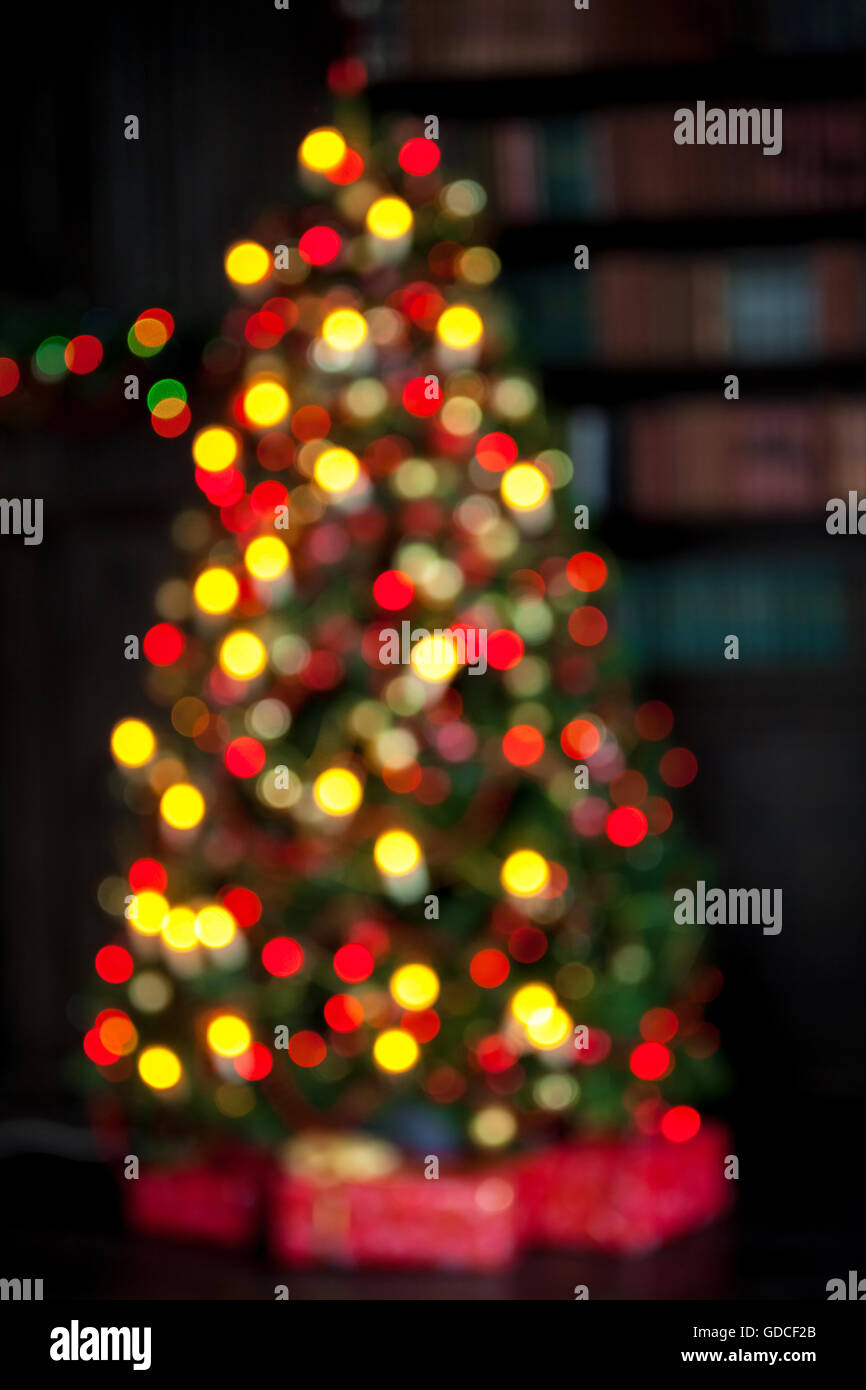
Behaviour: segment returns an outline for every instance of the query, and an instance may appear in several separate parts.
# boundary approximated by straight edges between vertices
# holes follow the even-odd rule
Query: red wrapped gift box
[[[122,1179],[122,1190],[127,1218],[133,1229],[143,1234],[206,1242],[233,1248],[248,1246],[256,1239],[261,1225],[264,1163],[258,1155],[234,1154],[188,1163],[160,1166],[143,1161],[138,1179]]]
[[[128,1220],[138,1232],[240,1248],[257,1239],[267,1192],[269,1246],[278,1260],[299,1266],[330,1264],[350,1267],[441,1268],[496,1271],[512,1264],[522,1248],[596,1249],[618,1255],[640,1254],[715,1219],[731,1205],[733,1184],[724,1178],[725,1157],[733,1145],[727,1129],[706,1121],[696,1137],[676,1144],[658,1135],[573,1140],[505,1163],[493,1161],[426,1179],[420,1160],[411,1167],[393,1146],[366,1135],[307,1133],[288,1143],[282,1164],[275,1166],[258,1154],[233,1151],[193,1163],[160,1167],[144,1163],[139,1179],[122,1182]]]
[[[658,1135],[631,1135],[608,1139],[584,1139],[559,1145],[527,1157],[515,1164],[521,1239],[523,1245],[575,1249],[593,1248],[619,1254],[639,1254],[712,1221],[731,1206],[733,1184],[724,1177],[725,1155],[731,1152],[731,1137],[723,1125],[706,1121],[697,1135],[679,1144]]]
[[[333,1264],[349,1266],[438,1267],[484,1270],[500,1269],[512,1263],[518,1250],[514,1179],[504,1169],[488,1165],[481,1171],[466,1170],[427,1179],[420,1166],[410,1171],[391,1146],[363,1136],[308,1135],[288,1146],[286,1162],[273,1179],[269,1227],[270,1245],[275,1257],[296,1265]]]

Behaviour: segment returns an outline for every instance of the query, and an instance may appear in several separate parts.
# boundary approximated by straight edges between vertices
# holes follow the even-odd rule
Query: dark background
[[[4,81],[4,195],[0,351],[24,360],[47,332],[76,333],[89,310],[104,309],[104,336],[119,339],[145,304],[166,305],[179,325],[163,369],[184,379],[227,307],[222,253],[265,206],[289,199],[299,138],[330,115],[323,74],[332,58],[360,50],[371,62],[373,108],[441,116],[446,165],[448,121],[462,130],[645,102],[792,103],[859,96],[866,45],[853,5],[822,5],[826,33],[807,0],[787,0],[790,44],[767,44],[777,5],[675,4],[666,31],[663,5],[613,4],[604,46],[551,76],[526,41],[526,27],[565,22],[554,5],[474,5],[473,44],[425,48],[426,1],[293,4],[287,14],[260,0],[240,5],[189,0],[183,6],[90,4],[25,15]],[[680,802],[732,885],[782,887],[785,929],[778,938],[735,927],[718,930],[713,950],[727,981],[714,1013],[737,1080],[726,1107],[741,1164],[739,1218],[632,1265],[591,1257],[532,1257],[516,1274],[493,1280],[315,1275],[292,1281],[293,1297],[566,1297],[577,1280],[606,1297],[822,1297],[825,1282],[862,1262],[855,1120],[863,1099],[864,751],[863,540],[825,535],[822,507],[808,515],[762,514],[648,521],[629,506],[621,452],[612,469],[602,534],[636,576],[674,572],[678,564],[768,567],[781,585],[805,565],[840,572],[844,603],[843,647],[817,662],[804,650],[770,662],[644,661],[643,688],[673,705],[679,738],[697,751],[701,776]],[[85,987],[104,924],[93,891],[111,865],[112,820],[121,813],[108,792],[107,731],[138,693],[138,670],[121,659],[122,636],[151,624],[153,589],[182,567],[169,538],[171,518],[197,500],[187,464],[188,440],[156,441],[143,411],[122,401],[120,358],[105,367],[117,389],[88,398],[89,382],[33,390],[25,422],[0,408],[0,493],[45,498],[46,534],[41,548],[0,537],[2,674],[0,685],[0,875],[4,921],[0,1018],[2,1217],[15,1228],[2,1264],[75,1284],[94,1296],[257,1296],[273,1282],[262,1263],[123,1242],[112,1184],[90,1156],[82,1106],[66,1075],[65,1060],[79,1044],[73,999]],[[845,202],[793,218],[783,211],[588,224],[574,217],[499,229],[505,272],[569,260],[575,242],[686,254],[697,248],[851,239],[866,207]],[[866,351],[839,364],[818,350],[797,362],[637,365],[629,371],[546,362],[545,388],[562,412],[598,405],[617,426],[630,403],[718,391],[725,371],[740,370],[741,393],[792,401],[861,389]],[[487,44],[513,53],[508,73],[472,73],[471,58]],[[123,117],[140,116],[141,141],[122,139]],[[431,6],[446,29],[461,7]]]

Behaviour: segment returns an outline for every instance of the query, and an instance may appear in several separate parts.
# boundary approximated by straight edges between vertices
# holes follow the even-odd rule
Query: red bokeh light
[[[257,516],[273,519],[277,508],[288,505],[288,490],[282,483],[270,480],[260,483],[255,486],[250,494],[250,506]]]
[[[605,1060],[610,1053],[612,1045],[611,1037],[605,1030],[590,1027],[587,1034],[585,1047],[575,1047],[575,1055],[578,1061],[585,1065],[596,1065]]]
[[[291,1036],[288,1045],[289,1056],[296,1065],[306,1068],[311,1068],[319,1065],[325,1058],[327,1051],[324,1039],[318,1034],[312,1031],[301,1031]]]
[[[246,929],[256,924],[262,916],[262,904],[258,895],[252,890],[238,886],[234,886],[220,892],[220,900],[233,917],[239,927]]]
[[[360,154],[352,149],[347,149],[346,153],[337,168],[328,172],[327,177],[329,181],[339,186],[346,186],[356,181],[364,171],[364,163]]]
[[[244,492],[244,477],[233,465],[217,473],[211,473],[197,466],[194,474],[196,483],[212,504],[216,506],[231,505],[242,497]]]
[[[373,596],[380,607],[390,611],[396,611],[409,605],[414,597],[414,585],[409,575],[400,570],[392,569],[379,574],[373,585]]]
[[[688,1106],[683,1105],[673,1107],[666,1112],[661,1121],[661,1130],[664,1136],[672,1142],[684,1142],[695,1136],[700,1129],[701,1119],[698,1111]]]
[[[689,750],[683,747],[676,747],[668,750],[662,757],[659,764],[659,771],[663,780],[667,785],[677,788],[684,787],[694,780],[698,770],[698,763],[694,754]]]
[[[324,1006],[324,1016],[328,1026],[336,1032],[344,1033],[353,1031],[358,1028],[363,1021],[364,1013],[361,1003],[354,996],[347,994],[338,994],[328,999]]]
[[[487,643],[487,660],[490,667],[497,670],[509,670],[516,666],[522,658],[525,650],[522,638],[515,632],[509,629],[498,629],[488,634]]]
[[[602,587],[606,581],[608,572],[606,563],[601,557],[591,551],[585,551],[572,556],[566,568],[566,572],[569,583],[577,590],[583,592],[590,592]]]
[[[435,1010],[429,1009],[416,1012],[410,1011],[404,1012],[400,1020],[400,1027],[411,1034],[419,1044],[429,1043],[440,1031],[440,1019]]]
[[[167,666],[177,660],[183,650],[184,638],[180,630],[170,623],[158,623],[145,634],[142,644],[144,654],[151,663],[157,666]]]
[[[240,778],[251,778],[259,773],[264,764],[266,755],[263,745],[257,739],[247,736],[241,736],[232,741],[224,751],[224,763],[232,774]]]
[[[136,893],[149,889],[163,893],[167,885],[167,874],[165,868],[156,860],[149,858],[141,858],[133,863],[129,869],[128,878],[131,889]]]
[[[490,948],[478,952],[472,959],[470,966],[470,975],[474,982],[482,988],[494,988],[502,984],[508,976],[510,968],[508,960],[504,953],[494,948]]]
[[[370,950],[365,946],[355,943],[350,943],[339,948],[335,954],[333,964],[334,970],[338,977],[348,983],[356,983],[366,980],[372,972],[374,967],[374,958]]]
[[[151,414],[151,424],[155,433],[164,438],[172,438],[179,437],[188,428],[191,421],[191,413],[188,404],[183,404],[181,409],[174,416],[166,417],[155,414]]]
[[[277,937],[267,942],[262,951],[262,962],[266,970],[272,975],[282,978],[293,975],[300,969],[303,962],[303,951],[297,941],[288,937]]]
[[[118,1055],[111,1052],[105,1047],[100,1038],[98,1027],[94,1027],[85,1034],[83,1041],[84,1050],[89,1059],[98,1065],[105,1066],[110,1066],[118,1061]]]
[[[607,818],[605,829],[609,839],[616,845],[623,847],[631,847],[643,840],[647,833],[647,818],[637,807],[623,806],[612,811]]]
[[[250,1081],[261,1080],[271,1072],[273,1065],[273,1060],[270,1052],[266,1046],[256,1041],[245,1053],[234,1059],[235,1070],[244,1079]]]
[[[479,1042],[476,1048],[476,1056],[481,1067],[486,1071],[493,1074],[501,1073],[509,1069],[516,1060],[515,1055],[499,1035],[494,1034],[484,1038]]]
[[[573,611],[568,622],[568,629],[573,641],[582,646],[594,646],[600,643],[606,635],[608,628],[607,620],[602,611],[591,605],[585,605]]]
[[[108,983],[116,984],[123,983],[131,977],[133,970],[133,958],[129,951],[119,945],[108,945],[101,948],[97,953],[95,959],[95,966],[98,976]]]
[[[545,745],[543,737],[539,730],[528,724],[522,724],[511,727],[503,738],[502,743],[503,752],[508,761],[517,766],[529,766],[538,760],[543,754]]]
[[[644,1080],[656,1080],[660,1078],[667,1072],[671,1062],[671,1055],[667,1048],[659,1042],[653,1041],[647,1041],[637,1046],[633,1051],[630,1058],[630,1068],[635,1076]]]
[[[298,250],[302,259],[311,265],[318,266],[327,264],[336,258],[341,248],[341,239],[334,229],[325,225],[318,225],[307,230],[299,239]]]
[[[292,431],[297,439],[304,442],[312,440],[326,438],[331,425],[331,418],[327,410],[320,406],[314,405],[307,405],[300,408],[294,413],[291,423]]]
[[[267,349],[275,346],[281,339],[286,329],[285,321],[282,315],[271,310],[263,309],[250,316],[246,323],[244,331],[248,341],[255,349]]]
[[[20,371],[14,360],[8,357],[0,357],[0,397],[4,397],[14,391],[20,380]]]
[[[404,386],[401,397],[404,408],[411,414],[419,418],[430,417],[438,411],[442,403],[441,392],[437,384],[422,376],[413,378]]]
[[[85,334],[74,337],[67,343],[64,353],[64,358],[67,368],[75,374],[87,374],[95,370],[101,363],[103,356],[103,350],[101,342],[94,336]]]
[[[491,472],[501,472],[516,461],[518,453],[517,444],[511,436],[502,432],[491,432],[483,436],[478,440],[475,450],[475,455],[482,467]]]
[[[563,730],[560,741],[564,752],[570,757],[582,759],[591,757],[598,749],[600,742],[600,734],[595,725],[589,720],[578,718],[569,722]]]
[[[136,322],[147,319],[152,319],[162,324],[166,332],[167,336],[166,341],[170,338],[174,331],[175,324],[173,317],[168,311],[161,308],[150,308],[143,311],[137,317]]]
[[[438,166],[441,157],[439,147],[435,141],[422,137],[416,137],[406,142],[400,150],[398,157],[401,168],[407,173],[418,176],[429,174]]]
[[[513,958],[522,964],[533,963],[542,958],[547,949],[547,939],[545,935],[540,929],[530,926],[516,928],[509,936],[508,945],[509,952]]]

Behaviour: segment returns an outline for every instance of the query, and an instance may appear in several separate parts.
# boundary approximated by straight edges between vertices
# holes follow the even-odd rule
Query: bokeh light
[[[411,872],[420,863],[421,851],[418,841],[407,832],[400,830],[391,830],[380,835],[374,844],[374,859],[379,869],[385,874],[395,876],[403,876]]]
[[[400,967],[392,976],[390,982],[390,990],[393,997],[402,1007],[411,1011],[418,1011],[428,1009],[435,1003],[440,991],[440,986],[438,978],[434,971],[427,965],[415,963]]]
[[[147,724],[137,719],[126,719],[119,722],[112,731],[110,741],[111,751],[116,761],[125,767],[136,768],[145,765],[153,756],[156,746],[156,742],[153,732]]]
[[[393,1028],[380,1033],[374,1044],[373,1053],[376,1064],[384,1071],[397,1074],[407,1071],[416,1064],[419,1056],[419,1047],[414,1037],[407,1030],[400,1028]]]
[[[316,779],[313,786],[313,796],[318,807],[329,815],[336,816],[344,816],[353,813],[361,803],[362,789],[359,779],[349,770],[342,768],[331,768],[320,774]]]
[[[257,284],[267,278],[272,269],[272,258],[266,249],[258,243],[250,241],[243,241],[234,244],[226,253],[224,262],[226,274],[234,283],[245,286]]]
[[[543,856],[531,849],[521,849],[510,854],[503,864],[501,870],[501,882],[506,891],[514,896],[527,897],[536,895],[546,887],[550,877],[550,868]]]

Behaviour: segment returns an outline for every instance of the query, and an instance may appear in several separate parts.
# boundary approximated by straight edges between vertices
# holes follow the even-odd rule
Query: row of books
[[[478,169],[478,178],[490,190],[497,213],[507,223],[533,223],[541,219],[656,219],[670,217],[848,210],[866,205],[866,103],[858,100],[783,105],[782,153],[765,157],[760,145],[677,145],[674,140],[674,100],[662,106],[626,107],[580,115],[517,120],[443,123],[442,146],[450,167]]]
[[[404,0],[342,0],[343,9],[354,20],[361,19],[361,53],[374,77],[417,76],[451,77],[579,70],[703,61],[725,52],[749,46],[768,53],[837,52],[866,45],[866,16],[859,0],[701,0],[666,0],[663,5],[648,6],[645,0],[590,0],[584,9],[569,0],[493,0],[437,0],[436,4],[409,4]]]
[[[636,516],[661,520],[724,520],[734,518],[812,517],[822,530],[828,500],[854,491],[866,497],[866,405],[857,400],[727,402],[714,398],[694,397],[630,407],[616,419],[598,410],[573,412],[568,441],[575,462],[577,491],[606,506],[614,489],[625,507]]]
[[[855,630],[843,567],[801,558],[788,567],[751,557],[708,557],[668,560],[663,566],[633,565],[626,570],[620,614],[624,641],[637,665],[654,669],[715,673],[768,669],[803,669],[835,663],[863,652]],[[739,659],[725,659],[725,639],[732,635],[739,639]]]
[[[842,359],[862,352],[866,330],[866,282],[863,250],[854,244],[826,243],[807,248],[746,249],[717,253],[686,254],[610,252],[591,257],[589,270],[574,270],[569,246],[563,246],[562,264],[509,272],[508,279],[515,298],[521,349],[543,362],[614,364],[622,366],[685,366],[696,363],[724,365],[725,371],[736,372],[738,363],[789,362],[820,356]]]
[[[404,0],[380,0],[365,8],[361,52],[373,77],[417,76],[453,77],[531,72],[564,72],[619,65],[687,62],[709,59],[730,40],[732,31],[731,0],[707,0],[699,10],[691,0],[667,0],[649,24],[641,0],[591,0],[588,9],[580,10],[569,0],[481,0],[475,5],[462,0],[438,0],[435,5],[409,4]],[[345,8],[354,7],[354,0],[343,0]]]

